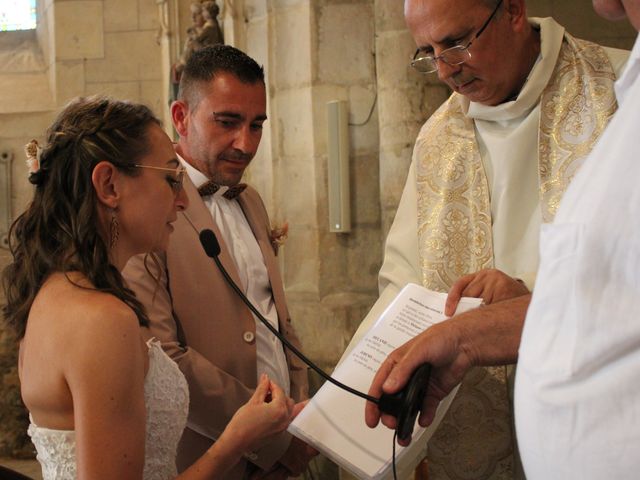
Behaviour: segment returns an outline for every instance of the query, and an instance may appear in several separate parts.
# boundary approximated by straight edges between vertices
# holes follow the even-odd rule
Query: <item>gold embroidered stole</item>
[[[491,206],[488,185],[475,136],[473,120],[464,115],[457,94],[453,94],[427,122],[416,145],[416,163],[418,202],[418,229],[422,282],[427,288],[446,292],[458,277],[493,266]],[[561,198],[571,179],[603,131],[617,107],[613,86],[615,75],[605,52],[600,46],[565,34],[555,69],[541,97],[538,154],[540,197],[543,222],[551,222],[556,212]],[[428,455],[430,480],[449,479],[514,478],[514,436],[504,367],[473,369],[467,376],[436,434],[430,439]]]

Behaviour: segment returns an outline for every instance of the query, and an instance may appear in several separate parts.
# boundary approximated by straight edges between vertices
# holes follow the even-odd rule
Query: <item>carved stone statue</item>
[[[204,25],[201,31],[197,36],[194,42],[194,50],[197,50],[206,46],[211,45],[219,44],[223,43],[222,33],[217,21],[217,16],[219,12],[219,8],[215,1],[208,0],[202,3],[202,15],[204,19]]]
[[[188,59],[192,53],[208,45],[220,44],[224,43],[223,36],[217,20],[217,16],[219,12],[219,8],[215,1],[209,0],[204,2],[198,1],[191,4],[191,10],[192,24],[187,30],[187,35],[180,59],[171,67],[171,100],[175,100],[177,96],[177,92],[181,74]]]
[[[199,34],[203,27],[205,22],[204,18],[202,14],[202,5],[201,0],[199,0],[195,3],[192,3],[190,6],[192,21],[192,26],[198,34]]]

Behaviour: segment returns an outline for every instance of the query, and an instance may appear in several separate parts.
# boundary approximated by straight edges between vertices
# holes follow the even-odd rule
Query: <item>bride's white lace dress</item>
[[[189,398],[187,382],[176,364],[166,355],[157,341],[149,341],[149,367],[145,380],[144,391],[146,410],[146,434],[144,476],[144,480],[166,480],[176,476],[175,460],[177,445],[186,423],[188,410]],[[75,432],[40,428],[31,421],[28,432],[37,450],[37,458],[42,467],[43,480],[76,480]]]

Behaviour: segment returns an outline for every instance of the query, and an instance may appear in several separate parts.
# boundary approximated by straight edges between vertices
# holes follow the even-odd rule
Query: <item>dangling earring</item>
[[[110,226],[110,249],[114,248],[117,242],[119,235],[119,224],[116,215],[116,211],[115,207],[112,211]]]

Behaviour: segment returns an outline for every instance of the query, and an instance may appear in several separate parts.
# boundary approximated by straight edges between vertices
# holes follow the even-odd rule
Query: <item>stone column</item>
[[[417,47],[405,25],[403,11],[404,0],[375,0],[376,39],[376,63],[379,106],[380,170],[380,184],[382,216],[382,234],[386,236],[394,217],[402,193],[410,163],[415,139],[421,126],[449,95],[449,89],[440,83],[435,75],[421,75],[410,68],[409,63]]]
[[[353,332],[377,296],[376,279],[381,252],[376,94],[375,79],[373,0],[331,1],[246,1],[244,11],[246,30],[246,52],[265,65],[268,88],[268,117],[260,149],[248,173],[248,178],[260,191],[275,223],[289,222],[289,239],[281,250],[280,257],[290,313],[306,354],[327,371],[331,371],[343,352]],[[331,100],[346,100],[349,105],[349,120],[352,232],[338,234],[329,232],[327,197],[327,102]],[[323,478],[338,478],[337,469],[324,461],[320,466]],[[312,373],[312,391],[322,382]]]
[[[295,326],[300,334],[305,352],[326,368],[332,368],[342,353],[352,333],[376,296],[375,276],[379,267],[380,249],[377,150],[377,117],[374,105],[375,96],[373,4],[371,0],[357,0],[344,2],[271,1],[246,0],[244,6],[246,51],[265,66],[268,88],[268,119],[259,152],[248,173],[248,178],[261,192],[275,223],[289,222],[289,238],[280,255],[289,305]],[[326,103],[335,99],[348,100],[350,112],[352,232],[343,234],[328,233]]]
[[[171,136],[173,132],[169,98],[171,89],[173,88],[171,80],[171,73],[172,66],[180,57],[186,34],[186,28],[181,27],[179,11],[180,6],[178,0],[157,0],[158,10],[158,17],[160,27],[157,36],[157,41],[160,46],[161,75],[161,89],[163,101],[161,105],[161,112],[157,112],[164,124],[165,131]]]

